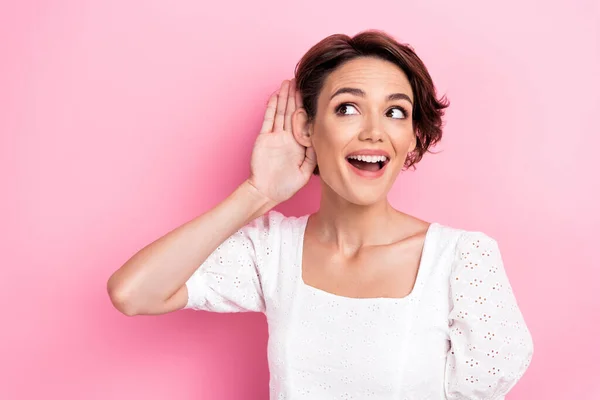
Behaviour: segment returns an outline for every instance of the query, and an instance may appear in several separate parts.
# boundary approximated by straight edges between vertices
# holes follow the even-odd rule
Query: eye
[[[388,110],[387,115],[388,116],[395,119],[402,119],[406,118],[407,113],[406,112],[403,108],[399,107],[395,107]]]
[[[350,104],[345,103],[343,104],[342,104],[336,108],[336,112],[337,114],[346,115],[354,115],[359,114],[357,110],[354,106]]]

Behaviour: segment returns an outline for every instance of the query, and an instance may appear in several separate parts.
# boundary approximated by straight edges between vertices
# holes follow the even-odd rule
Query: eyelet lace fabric
[[[433,222],[428,231],[416,281],[412,292],[404,298],[375,298],[359,299],[339,296],[305,285],[301,278],[303,236],[308,217],[286,217],[275,210],[253,221],[221,244],[187,281],[188,301],[186,308],[214,312],[261,312],[266,315],[269,327],[268,355],[270,372],[270,398],[282,400],[383,399],[395,400],[458,399],[502,399],[524,374],[533,358],[533,342],[507,277],[498,243],[486,233],[456,229]]]

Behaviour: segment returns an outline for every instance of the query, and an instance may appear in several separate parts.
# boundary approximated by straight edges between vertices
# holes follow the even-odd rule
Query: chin
[[[334,193],[340,198],[351,204],[359,206],[370,206],[386,201],[390,186],[381,181],[377,182],[363,182],[350,179],[338,179],[330,181],[321,176],[321,178],[330,192]]]
[[[349,203],[360,206],[369,206],[380,203],[387,200],[388,193],[398,175],[392,165],[388,165],[387,171],[382,171],[376,176],[356,172],[345,165],[333,174],[328,174],[326,168],[321,169],[320,175],[322,180],[330,190]]]

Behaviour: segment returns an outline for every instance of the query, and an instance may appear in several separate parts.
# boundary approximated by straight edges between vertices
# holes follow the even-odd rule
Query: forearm
[[[194,272],[220,244],[239,229],[251,221],[267,212],[275,205],[245,181],[236,190],[217,206],[159,238],[139,251],[111,276],[108,283],[108,290],[115,306],[126,314],[136,314],[141,308],[146,312],[154,307],[158,308],[179,290]]]

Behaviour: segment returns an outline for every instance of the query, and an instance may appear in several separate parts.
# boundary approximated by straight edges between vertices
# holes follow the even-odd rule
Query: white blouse
[[[497,242],[485,233],[455,229],[433,222],[427,233],[415,285],[411,293],[403,298],[349,298],[326,292],[305,284],[301,276],[303,238],[308,216],[288,218],[275,210],[255,220],[233,235],[214,251],[186,283],[189,295],[186,308],[217,312],[265,312],[269,329],[268,355],[270,374],[270,399],[275,400],[387,399],[391,400],[464,399],[502,399],[524,374],[530,363],[533,352],[532,339],[507,279]]]

